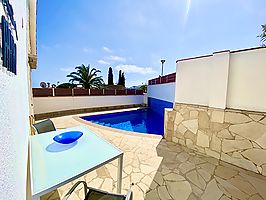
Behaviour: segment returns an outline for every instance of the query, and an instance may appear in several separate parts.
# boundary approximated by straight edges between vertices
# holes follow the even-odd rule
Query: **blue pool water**
[[[164,129],[164,117],[150,109],[140,109],[138,110],[130,111],[105,114],[92,116],[88,116],[82,117],[82,119],[101,125],[119,129],[136,132],[151,134],[163,135]]]

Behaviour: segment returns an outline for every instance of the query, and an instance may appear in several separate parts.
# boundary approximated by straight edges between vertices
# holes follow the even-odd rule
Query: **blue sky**
[[[261,33],[260,25],[266,23],[266,0],[136,0],[80,0],[76,1],[70,0],[38,0],[37,23],[38,58],[38,69],[33,71],[33,87],[38,87],[41,81],[53,83],[60,82],[68,82],[66,75],[73,71],[75,66],[83,64],[92,66],[102,71],[102,76],[106,81],[108,68],[112,66],[114,70],[114,81],[117,82],[118,70],[121,69],[125,71],[127,86],[137,85],[147,82],[148,79],[156,77],[160,74],[161,69],[160,58],[166,59],[165,68],[165,73],[175,72],[175,60],[182,58],[208,54],[219,50],[255,47],[260,45],[260,40],[256,36]]]

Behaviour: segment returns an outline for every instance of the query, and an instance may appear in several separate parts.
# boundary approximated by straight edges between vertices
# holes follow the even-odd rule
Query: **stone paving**
[[[80,125],[84,125],[119,148],[125,153],[124,157],[123,174],[122,192],[126,193],[130,188],[133,192],[134,196],[134,200],[167,200],[173,199],[180,200],[187,199],[191,200],[196,199],[210,200],[245,199],[253,200],[266,199],[266,177],[242,169],[210,157],[205,156],[199,153],[172,142],[168,142],[160,137],[140,134],[133,134],[88,123],[85,124],[80,121],[75,120],[72,116],[66,116],[52,119],[58,129]],[[82,177],[78,180],[85,180],[90,186],[112,192],[116,192],[117,162],[115,161]],[[47,199],[51,200],[60,199],[71,187],[77,180],[60,188],[55,192],[45,195],[42,200]],[[69,199],[76,200],[83,200],[83,194],[82,187],[77,190]]]
[[[216,109],[204,106],[180,104],[176,103],[173,109],[165,109],[165,137],[168,141],[172,141],[204,154],[224,161],[256,173],[266,176],[266,113],[227,109]]]

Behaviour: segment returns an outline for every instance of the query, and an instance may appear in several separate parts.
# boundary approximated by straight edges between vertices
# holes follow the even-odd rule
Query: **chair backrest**
[[[131,192],[126,195],[110,193],[108,192],[93,188],[89,188],[89,191],[85,197],[85,199],[84,200],[115,200],[132,200],[132,194]]]
[[[33,124],[33,127],[37,130],[38,134],[39,134],[51,131],[55,131],[56,129],[53,123],[50,119],[47,119],[47,120]]]
[[[75,190],[80,184],[83,184],[84,188],[84,193],[85,199],[83,200],[100,200],[98,199],[107,200],[133,200],[133,195],[132,191],[129,190],[127,194],[126,195],[110,193],[102,190],[89,187],[88,187],[86,182],[84,181],[78,181],[78,183],[77,181],[63,198],[62,200],[68,200],[68,199]]]

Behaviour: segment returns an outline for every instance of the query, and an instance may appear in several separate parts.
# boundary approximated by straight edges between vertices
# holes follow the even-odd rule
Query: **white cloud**
[[[70,72],[69,73],[74,71],[75,70],[71,67],[67,68],[60,68],[60,71],[66,72]]]
[[[63,45],[57,43],[53,45],[48,46],[50,45],[42,44],[40,46],[41,48],[46,50],[57,49],[61,48],[62,46]]]
[[[85,53],[89,52],[89,49],[87,48],[83,48],[83,52],[85,52]]]
[[[144,75],[149,74],[153,74],[157,72],[150,67],[142,67],[134,65],[118,65],[114,68],[119,71],[120,70],[121,70],[127,73],[135,73]]]
[[[109,60],[119,62],[126,62],[126,58],[125,57],[115,56],[112,55],[106,58]]]
[[[47,45],[43,44],[41,44],[41,48],[47,50],[51,49],[51,47]]]
[[[104,60],[99,60],[97,61],[99,64],[106,65],[110,65],[110,63]]]
[[[191,8],[191,4],[192,4],[191,0],[187,0],[186,5],[186,9],[184,10],[186,10],[184,18],[184,24],[186,25],[190,14]]]
[[[62,46],[61,45],[57,43],[57,44],[54,45],[54,48],[61,48]]]
[[[113,51],[109,48],[105,46],[101,48],[104,49],[102,50],[108,53],[112,53]]]

